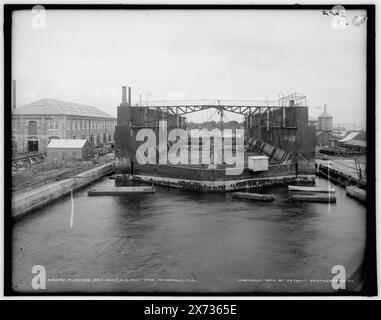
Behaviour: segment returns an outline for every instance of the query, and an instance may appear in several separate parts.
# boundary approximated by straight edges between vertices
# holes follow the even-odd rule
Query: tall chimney
[[[128,87],[128,105],[131,106],[131,87]]]
[[[13,84],[12,91],[12,109],[15,109],[16,107],[16,80],[13,80],[12,83]]]
[[[127,88],[126,86],[122,86],[122,103],[120,104],[125,105],[127,104]]]

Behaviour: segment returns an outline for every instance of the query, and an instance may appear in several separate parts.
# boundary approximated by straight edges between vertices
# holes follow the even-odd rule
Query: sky
[[[297,92],[307,96],[310,117],[316,117],[322,113],[324,104],[336,123],[365,123],[366,115],[366,23],[354,26],[350,17],[364,12],[347,11],[349,25],[344,29],[335,29],[332,25],[332,16],[323,15],[320,10],[207,10],[168,10],[62,11],[47,10],[45,28],[35,28],[36,14],[31,11],[16,12],[13,17],[12,50],[12,77],[17,81],[16,106],[21,106],[42,98],[52,98],[95,106],[114,116],[121,101],[121,85],[132,86],[132,101],[155,100],[188,99],[277,100],[279,96]],[[212,112],[205,111],[190,115],[187,120],[199,122],[208,120]],[[225,120],[243,120],[239,115],[227,114]],[[219,120],[216,115],[212,120]]]

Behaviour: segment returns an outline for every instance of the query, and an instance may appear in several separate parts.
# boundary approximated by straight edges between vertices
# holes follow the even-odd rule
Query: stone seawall
[[[113,163],[108,163],[92,169],[79,174],[69,179],[67,179],[43,186],[34,190],[13,197],[12,202],[12,217],[18,217],[42,207],[68,194],[72,191],[75,191],[86,186],[91,183],[108,174],[114,171],[114,167]]]
[[[131,176],[122,174],[118,174],[114,177],[120,184],[127,183],[132,180],[138,182],[143,182],[167,187],[171,187],[186,190],[204,192],[226,192],[259,188],[277,185],[287,184],[297,182],[309,183],[313,184],[315,181],[315,175],[282,176],[250,179],[232,180],[202,180],[204,181],[172,178],[168,177],[163,177],[148,175],[134,175],[131,179]]]

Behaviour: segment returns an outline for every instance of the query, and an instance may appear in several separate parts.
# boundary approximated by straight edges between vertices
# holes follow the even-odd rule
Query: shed
[[[345,141],[343,144],[343,146],[349,150],[356,151],[363,153],[366,153],[367,148],[367,144],[366,141],[352,139],[352,140]]]
[[[317,145],[323,146],[336,147],[337,143],[337,139],[332,133],[325,131],[317,131],[316,142]]]
[[[268,166],[269,158],[266,156],[249,156],[248,159],[248,166],[249,170],[256,172],[257,171],[268,171]]]
[[[85,139],[54,139],[50,141],[47,147],[47,157],[48,161],[53,162],[59,162],[71,160],[88,160],[93,158],[94,152],[93,145]]]

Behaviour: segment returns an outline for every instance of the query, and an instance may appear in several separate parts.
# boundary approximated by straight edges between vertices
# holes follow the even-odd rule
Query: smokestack
[[[15,109],[16,107],[16,80],[13,80],[12,85],[13,83],[12,92],[12,108]]]
[[[120,104],[125,105],[127,104],[127,88],[126,86],[122,86],[122,103]]]
[[[131,106],[131,87],[128,87],[128,105]]]

